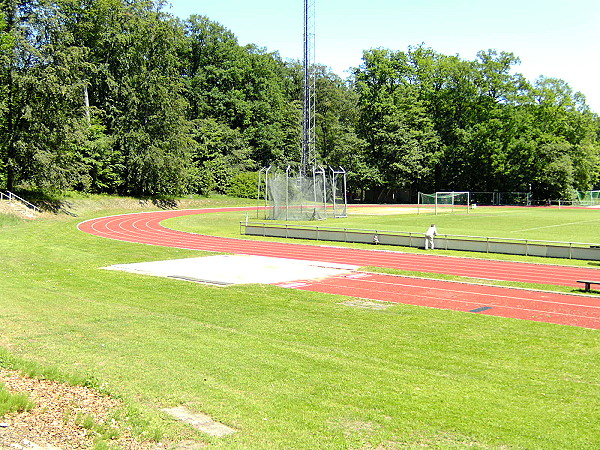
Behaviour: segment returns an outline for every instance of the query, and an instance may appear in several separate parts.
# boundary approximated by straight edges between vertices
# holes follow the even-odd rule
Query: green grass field
[[[569,242],[600,243],[600,209],[480,207],[468,213],[438,214],[417,214],[415,208],[365,207],[349,207],[347,218],[331,219],[320,221],[292,222],[305,225],[341,228],[376,229],[383,231],[398,231],[424,233],[431,223],[435,223],[440,234],[480,236]],[[174,228],[231,236],[239,235],[238,222],[245,220],[247,213],[249,221],[260,221],[264,219],[254,211],[212,214],[208,216],[193,216],[171,219],[167,223]]]
[[[504,238],[593,243],[600,242],[600,209],[583,209],[482,207],[468,213],[444,214],[416,214],[416,208],[397,208],[382,206],[378,207],[350,207],[348,218],[294,223],[310,226],[424,233],[431,223],[436,223],[438,230],[441,234],[500,237]],[[245,221],[264,221],[264,214],[255,210],[248,212],[241,211],[188,216],[170,219],[163,222],[165,226],[182,231],[256,240],[272,240],[285,242],[290,240],[240,235],[239,223]],[[438,249],[434,253],[443,255],[491,259],[512,260],[545,264],[557,264],[590,267],[597,267],[600,262],[510,255],[461,252]],[[537,285],[525,283],[484,280],[489,284],[533,288],[563,292],[577,292],[575,288],[547,285]],[[398,270],[369,267],[368,270],[405,275],[416,275],[451,280],[470,281],[466,278],[440,274],[416,273]],[[377,248],[404,252],[423,253],[427,251],[421,249],[381,245]],[[372,249],[373,245],[336,242],[331,245]],[[321,241],[302,241],[307,244],[316,245],[328,244]]]
[[[463,212],[436,214],[390,214],[380,215],[371,215],[368,208],[350,208],[348,219],[341,219],[334,221],[341,226],[375,226],[397,231],[424,232],[431,223],[436,223],[439,233],[445,234],[528,239],[550,240],[568,242],[600,243],[600,209],[538,208],[480,207],[467,213]]]
[[[59,216],[30,221],[0,218],[1,267],[0,296],[0,365],[20,366],[22,359],[82,379],[91,379],[103,389],[124,399],[136,416],[140,430],[155,436],[191,438],[215,448],[237,449],[478,448],[593,448],[600,440],[600,341],[598,331],[594,330],[395,304],[381,311],[345,306],[341,297],[252,284],[222,288],[100,269],[113,264],[201,256],[200,252],[112,241],[80,233],[75,225],[85,219],[124,212],[124,208],[94,209],[88,205],[77,217]],[[160,408],[184,404],[238,430],[236,434],[220,439],[196,433],[159,412]],[[240,237],[238,223],[246,214],[200,216],[168,225]],[[357,229],[369,220],[381,220],[387,226],[402,217],[355,218]],[[436,217],[441,233],[447,230],[453,217]]]
[[[26,394],[21,393],[17,394],[13,394],[9,392],[3,385],[0,385],[0,417],[1,417],[10,412],[19,412],[26,411],[31,409],[35,406],[33,402],[28,398]]]

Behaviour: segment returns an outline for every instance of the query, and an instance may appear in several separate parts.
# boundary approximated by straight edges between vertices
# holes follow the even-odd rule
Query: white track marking
[[[561,224],[552,225],[537,227],[525,229],[510,231],[513,233],[517,232],[530,231],[549,228],[553,228],[571,225],[584,224],[582,223],[596,222],[600,221],[600,217],[599,219],[595,219],[591,220],[574,222]]]

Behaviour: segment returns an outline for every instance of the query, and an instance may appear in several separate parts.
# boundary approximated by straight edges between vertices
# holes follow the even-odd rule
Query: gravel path
[[[33,379],[21,375],[17,372],[0,368],[0,381],[11,393],[26,393],[36,406],[29,411],[16,414],[8,414],[0,419],[0,448],[15,449],[43,448],[50,449],[77,449],[92,448],[97,434],[79,425],[86,416],[93,418],[96,423],[104,424],[111,428],[117,429],[117,424],[109,418],[110,412],[122,406],[119,401],[86,387],[70,385],[53,381]],[[129,429],[125,429],[119,428],[118,438],[111,440],[112,444],[124,449],[138,449],[161,448],[155,443],[145,443],[137,441],[133,438]]]

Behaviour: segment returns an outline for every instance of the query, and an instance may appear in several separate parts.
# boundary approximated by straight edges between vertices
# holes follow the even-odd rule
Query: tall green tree
[[[193,143],[189,136],[191,125],[186,119],[187,102],[185,98],[179,55],[183,46],[183,30],[177,21],[162,11],[163,2],[142,1],[99,0],[77,4],[80,14],[74,14],[73,28],[81,44],[89,49],[87,80],[87,89],[91,111],[97,111],[96,119],[104,132],[111,136],[112,148],[103,154],[120,169],[117,177],[112,175],[114,187],[120,192],[142,195],[173,194],[185,192],[189,189]]]
[[[521,191],[533,188],[534,194],[546,198],[566,197],[572,189],[589,189],[598,181],[598,157],[600,149],[597,133],[597,117],[589,111],[582,94],[576,93],[562,80],[542,78],[532,85],[512,69],[520,60],[511,53],[493,51],[479,52],[475,61],[465,61],[456,56],[442,55],[420,45],[403,52],[378,49],[365,52],[363,65],[356,72],[356,88],[359,95],[359,132],[368,144],[371,166],[377,169],[380,184],[390,187],[404,186],[427,187],[431,190],[498,190]],[[378,165],[377,158],[386,163]]]
[[[440,139],[428,114],[425,102],[417,85],[413,83],[415,76],[414,68],[409,63],[409,55],[403,52],[392,52],[380,49],[376,49],[364,53],[364,64],[356,74],[356,85],[359,95],[359,134],[367,143],[367,152],[369,164],[377,170],[377,179],[373,180],[379,186],[389,188],[420,188],[431,174],[437,159],[440,146]]]
[[[221,25],[203,16],[193,15],[185,22],[186,44],[183,56],[185,62],[183,75],[187,90],[187,97],[191,107],[189,117],[195,128],[194,136],[199,145],[195,159],[198,172],[198,189],[205,190],[215,173],[215,167],[228,168],[220,171],[219,190],[226,190],[228,183],[237,173],[272,164],[284,164],[289,161],[299,160],[299,101],[290,95],[295,90],[290,83],[290,71],[276,53],[270,53],[254,45],[240,46],[232,32]],[[217,139],[214,143],[206,140],[209,135]]]
[[[300,162],[302,67],[298,61],[283,61],[278,54],[254,45],[240,46],[233,32],[202,15],[181,22],[165,12],[163,0],[0,0],[0,185],[152,195],[215,191],[228,192],[235,179],[236,189],[248,191],[248,172],[269,165],[286,165]],[[599,182],[599,118],[585,105],[585,98],[560,79],[542,78],[532,85],[513,70],[520,60],[512,53],[482,50],[473,61],[444,55],[422,45],[403,51],[375,49],[364,52],[363,63],[346,82],[324,67],[315,67],[317,104],[317,156],[319,164],[346,167],[351,188],[434,190],[526,190],[531,184],[535,194],[545,197],[566,196],[571,189],[587,190]]]
[[[4,75],[5,71],[9,64],[11,50],[13,47],[11,44],[12,38],[6,30],[7,26],[3,13],[0,13],[0,68],[1,66]],[[0,85],[0,122],[4,122],[7,112],[8,84],[2,82]],[[7,171],[5,165],[7,161],[7,157],[0,158],[0,186],[6,186],[6,181]],[[7,78],[3,75],[2,81],[7,80]]]
[[[65,29],[66,18],[58,3],[44,0],[27,1],[19,0],[1,0],[0,11],[5,16],[9,48],[5,48],[1,55],[0,70],[0,82],[4,91],[4,104],[0,121],[0,152],[2,159],[6,187],[11,190],[18,184],[48,189],[65,188],[76,185],[81,178],[83,169],[79,163],[74,138],[81,128],[82,108],[82,95],[81,74],[84,53],[74,43],[72,37]]]

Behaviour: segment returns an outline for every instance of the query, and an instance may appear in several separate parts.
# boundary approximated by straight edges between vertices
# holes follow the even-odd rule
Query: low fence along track
[[[444,234],[435,237],[435,248],[439,249],[517,255],[559,258],[600,261],[600,244],[503,238]],[[246,235],[340,242],[373,244],[399,246],[417,248],[424,248],[425,237],[424,233],[402,232],[376,230],[311,226],[281,224],[262,222],[240,222],[240,233]]]

